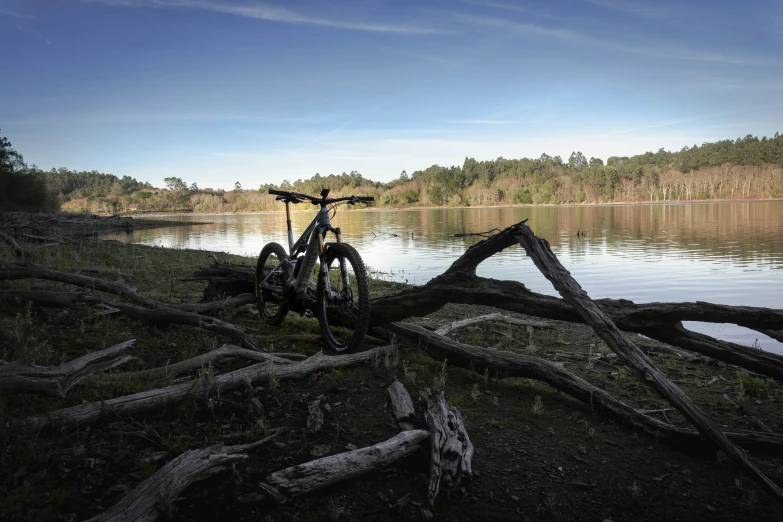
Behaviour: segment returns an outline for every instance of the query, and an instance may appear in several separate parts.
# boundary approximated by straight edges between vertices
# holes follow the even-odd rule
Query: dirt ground
[[[317,373],[300,380],[279,380],[167,405],[154,414],[132,418],[112,418],[87,426],[54,432],[20,433],[8,428],[7,420],[147,389],[167,382],[166,377],[110,382],[96,376],[63,399],[25,396],[0,397],[0,520],[82,520],[109,508],[131,489],[182,452],[220,442],[238,444],[258,440],[273,427],[288,431],[252,452],[251,458],[226,472],[191,487],[178,499],[165,499],[165,511],[171,520],[234,520],[293,521],[316,520],[524,520],[669,521],[708,517],[712,520],[782,520],[783,510],[710,444],[680,447],[620,424],[544,384],[528,379],[499,379],[448,366],[425,356],[416,348],[401,343],[391,353],[368,364]],[[476,478],[461,491],[442,496],[433,508],[425,504],[429,457],[423,452],[383,470],[277,506],[264,497],[257,486],[271,472],[316,458],[388,439],[398,432],[387,404],[386,388],[395,378],[404,383],[417,403],[420,427],[424,427],[419,393],[443,379],[447,402],[459,408],[476,451],[473,462]],[[196,329],[175,327],[161,330],[120,315],[91,317],[95,310],[86,306],[67,309],[45,308],[7,301],[0,302],[0,358],[7,361],[29,356],[38,364],[55,364],[135,337],[138,360],[110,372],[114,373],[163,366],[213,349],[229,340]],[[463,342],[533,355],[563,363],[566,368],[641,410],[657,410],[653,415],[685,427],[685,420],[632,375],[587,327],[557,322],[552,330],[488,322],[450,334]],[[651,355],[656,364],[721,425],[781,433],[783,421],[780,384],[748,375],[737,368],[712,361],[688,362],[673,354]],[[183,283],[177,279],[208,262],[204,253],[142,249],[127,245],[83,241],[34,251],[38,263],[62,270],[80,266],[112,267],[118,279],[130,279],[143,295],[173,302],[198,300],[205,283]],[[226,311],[222,318],[253,330],[265,350],[311,355],[321,350],[319,341],[285,341],[289,334],[319,334],[316,320],[290,315],[279,328],[260,325],[252,305]],[[424,319],[434,326],[489,312],[490,308],[450,305]],[[307,404],[321,395],[329,406],[324,428],[314,435],[306,430]],[[755,455],[753,461],[774,481],[783,485],[783,458]],[[41,281],[2,281],[0,288],[65,289],[64,285]],[[231,360],[185,378],[194,380],[244,365]],[[398,286],[376,282],[372,292],[382,293]],[[13,262],[13,253],[1,252],[0,259],[5,266]],[[224,255],[240,263],[253,261]]]

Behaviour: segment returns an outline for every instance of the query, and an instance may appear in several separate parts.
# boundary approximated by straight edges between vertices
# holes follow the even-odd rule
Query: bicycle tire
[[[365,266],[358,252],[350,245],[343,243],[335,243],[328,246],[322,261],[326,268],[319,271],[316,309],[320,330],[326,346],[330,350],[337,353],[344,353],[353,351],[360,346],[369,324],[370,312],[369,286]],[[347,297],[346,289],[350,288],[351,301],[337,302],[327,299],[325,280],[330,270],[337,270],[337,277],[330,278],[332,296],[343,298]],[[349,282],[344,281],[339,262],[343,258],[347,265]],[[335,324],[330,324],[330,310],[333,318]],[[349,280],[353,275],[353,281]]]
[[[264,246],[259,255],[256,268],[255,290],[260,318],[262,322],[272,325],[279,325],[288,313],[289,306],[288,293],[284,287],[290,276],[290,266],[286,263],[280,263],[288,256],[285,250],[280,244],[272,242]],[[262,287],[262,283],[271,271],[278,267],[282,265],[282,270],[272,278],[271,284],[278,287],[283,299],[279,303],[272,300],[270,290]]]

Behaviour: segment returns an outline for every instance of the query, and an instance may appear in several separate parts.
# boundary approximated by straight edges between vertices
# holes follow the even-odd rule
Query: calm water
[[[448,267],[466,248],[482,238],[451,238],[454,233],[476,232],[505,227],[525,219],[537,235],[548,240],[559,259],[592,297],[626,298],[638,302],[707,300],[715,303],[783,308],[783,201],[621,206],[441,209],[401,211],[339,211],[332,223],[342,228],[345,239],[357,248],[368,266],[390,279],[421,285]],[[110,238],[166,247],[203,249],[256,256],[266,241],[276,241],[287,247],[284,213],[166,216],[161,219],[207,221],[211,224],[138,231]],[[520,281],[536,292],[557,295],[520,247],[513,247],[480,265],[478,275]],[[762,347],[783,354],[783,345],[759,333],[734,326],[688,323],[688,327],[750,346],[757,338]],[[296,239],[315,214],[309,211],[291,214]],[[576,237],[577,230],[587,231],[587,237]]]

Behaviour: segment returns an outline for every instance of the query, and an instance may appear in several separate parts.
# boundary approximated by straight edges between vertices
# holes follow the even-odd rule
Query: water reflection
[[[443,271],[462,251],[482,238],[474,237],[452,238],[453,234],[502,228],[525,219],[538,236],[548,239],[554,252],[593,298],[622,297],[639,302],[704,300],[719,303],[782,308],[783,273],[783,202],[754,202],[572,207],[438,209],[403,211],[339,211],[333,223],[342,228],[345,239],[359,250],[367,265],[391,279],[421,284]],[[272,240],[287,245],[284,214],[251,214],[168,216],[174,220],[210,221],[211,224],[143,231],[118,235],[115,239],[170,247],[204,249],[256,256],[265,243]],[[555,295],[554,290],[517,246],[488,260],[478,268],[479,275],[521,281],[534,291]],[[754,332],[726,325],[718,332],[721,337],[751,345],[757,337],[764,348],[783,351],[778,343]],[[311,210],[291,214],[295,233],[304,229],[315,214]],[[699,330],[716,333],[715,327],[703,328]],[[577,231],[586,231],[586,236],[577,236]]]

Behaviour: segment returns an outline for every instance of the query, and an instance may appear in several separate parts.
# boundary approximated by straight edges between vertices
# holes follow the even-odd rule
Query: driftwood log
[[[386,327],[399,338],[411,340],[411,346],[418,347],[436,360],[448,359],[448,364],[471,370],[480,374],[486,371],[501,378],[507,377],[530,378],[546,383],[558,390],[571,396],[598,412],[612,417],[634,428],[641,429],[656,437],[683,445],[694,446],[703,445],[703,440],[698,431],[677,427],[640,412],[606,392],[567,370],[560,364],[537,357],[465,344],[435,333],[416,325],[404,323],[395,323]],[[783,456],[783,435],[731,429],[724,432],[736,443],[753,450]]]
[[[134,346],[135,340],[130,340],[96,352],[93,352],[56,367],[48,367],[40,366],[24,361],[16,361],[0,365],[0,395],[21,394],[31,394],[64,397],[70,389],[84,380],[92,373],[107,370],[136,359],[124,353],[128,349]]]
[[[411,423],[415,418],[415,408],[410,395],[404,385],[396,380],[387,388],[390,403],[395,420],[402,431],[414,429]]]
[[[0,231],[0,238],[4,241],[15,251],[17,256],[22,258],[29,257],[29,252],[22,248],[14,238],[14,237],[6,233],[7,232]]]
[[[476,276],[476,268],[481,262],[507,248],[519,244],[517,237],[518,229],[516,225],[472,246],[443,273],[424,284],[371,299],[371,326],[382,326],[412,317],[422,317],[437,311],[448,303],[457,303],[490,306],[504,310],[543,318],[584,324],[585,320],[569,302],[562,298],[532,292],[521,283],[513,281],[503,281]],[[758,307],[721,305],[703,302],[648,303],[639,304],[623,299],[600,299],[593,302],[623,331],[639,333],[659,341],[783,381],[783,356],[730,342],[719,340],[707,335],[690,331],[682,326],[681,321],[689,321],[736,324],[779,338],[783,337],[783,310]],[[254,266],[220,265],[198,271],[200,280],[208,280],[213,272],[223,278],[232,273],[237,293],[253,292]]]
[[[443,485],[448,493],[460,486],[463,480],[468,481],[472,479],[472,458],[474,450],[469,438],[460,414],[457,407],[447,407],[443,391],[437,392],[428,388],[425,392],[427,407],[425,418],[429,427],[430,435],[430,475],[428,489],[428,504],[433,505]]]
[[[39,415],[9,421],[10,426],[17,429],[36,431],[48,428],[54,429],[87,424],[112,416],[132,416],[157,410],[167,404],[189,397],[199,398],[206,396],[216,389],[229,390],[244,386],[248,382],[253,383],[265,381],[272,375],[279,379],[301,378],[315,372],[357,364],[373,360],[376,355],[384,353],[388,347],[381,347],[358,353],[335,356],[327,356],[320,353],[300,362],[290,364],[270,365],[266,362],[256,364],[216,376],[209,380],[200,378],[192,382],[181,383],[105,400],[88,402]]]
[[[783,504],[783,490],[762,473],[748,458],[746,454],[740,450],[723,434],[709,417],[700,410],[684,392],[667,378],[638,347],[622,334],[610,317],[598,307],[553,254],[547,242],[535,236],[531,229],[524,224],[519,224],[517,237],[534,263],[560,294],[573,306],[593,329],[598,336],[634,370],[638,378],[650,386],[682,413],[684,417],[694,425],[704,437],[712,442],[741,467],[771,495]]]
[[[218,444],[204,448],[185,452],[165,465],[131,491],[110,509],[88,520],[87,522],[122,522],[131,521],[152,522],[172,511],[172,503],[177,500],[181,493],[193,484],[229,469],[230,465],[248,458],[247,452],[269,441],[277,435],[279,431],[257,442],[245,445],[225,446]]]
[[[371,446],[326,457],[290,467],[273,473],[267,477],[265,482],[279,491],[286,497],[294,497],[313,492],[334,484],[355,478],[377,469],[385,467],[422,449],[430,434],[423,430],[405,430],[387,440]]]
[[[136,371],[113,374],[104,379],[110,381],[144,379],[163,376],[170,377],[189,373],[225,359],[234,358],[258,362],[265,362],[281,364],[289,364],[294,362],[271,354],[248,349],[232,345],[224,345],[216,349],[195,357],[165,366]]]

